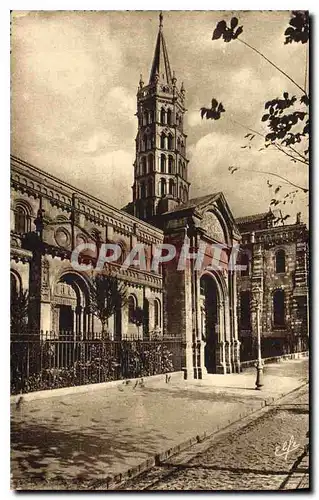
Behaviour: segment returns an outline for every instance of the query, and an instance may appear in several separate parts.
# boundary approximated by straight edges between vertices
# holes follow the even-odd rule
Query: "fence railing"
[[[11,393],[16,394],[48,389],[82,385],[131,378],[142,377],[181,370],[181,341],[177,339],[160,339],[142,340],[138,338],[127,338],[119,340],[101,339],[100,334],[90,334],[89,338],[82,339],[72,333],[57,334],[53,332],[35,334],[11,335]]]
[[[306,334],[302,336],[288,337],[262,337],[261,342],[261,353],[263,358],[273,357],[307,351],[309,348],[309,338]],[[257,358],[257,350],[256,339],[251,337],[241,338],[241,352],[240,357],[241,361],[249,361]]]

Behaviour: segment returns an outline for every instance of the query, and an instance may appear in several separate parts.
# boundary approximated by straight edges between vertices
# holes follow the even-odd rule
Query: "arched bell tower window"
[[[152,179],[149,179],[148,182],[148,195],[149,197],[153,196],[153,183]]]
[[[167,139],[166,135],[163,132],[161,135],[160,141],[160,145],[161,149],[166,149],[166,145]]]
[[[276,252],[275,260],[276,258],[276,273],[285,273],[285,251],[281,249]]]
[[[145,176],[146,174],[146,157],[142,157],[141,162],[141,175]]]
[[[166,173],[166,157],[163,153],[161,156],[161,171],[162,173]]]
[[[140,186],[141,198],[145,198],[146,196],[146,186],[144,181],[142,181]]]
[[[149,172],[152,172],[154,167],[153,160],[153,155],[151,154],[149,154],[148,158],[148,162]]]
[[[167,123],[168,125],[172,125],[172,113],[171,109],[168,109],[167,114]]]
[[[166,194],[166,180],[162,178],[160,181],[160,196],[165,196]]]
[[[173,174],[174,172],[174,158],[171,156],[169,156],[168,161],[168,172],[169,174]]]
[[[146,151],[147,145],[147,137],[145,134],[142,139],[142,143],[141,144],[142,150],[143,152]]]
[[[183,177],[182,164],[182,162],[180,158],[179,160],[179,164],[178,162],[179,170],[179,174],[182,178]]]
[[[169,182],[169,194],[173,195],[174,193],[174,183],[173,179],[170,179]]]
[[[164,108],[161,108],[160,117],[160,122],[162,125],[166,124],[166,113]]]

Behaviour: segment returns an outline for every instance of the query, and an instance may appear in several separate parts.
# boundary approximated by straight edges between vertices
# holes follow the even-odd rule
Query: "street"
[[[127,483],[119,489],[128,490],[269,490],[303,489],[309,488],[309,456],[307,452],[309,416],[309,404],[308,385],[289,395],[262,411],[260,417],[248,419],[242,426],[234,424],[229,432],[208,439],[177,455]]]

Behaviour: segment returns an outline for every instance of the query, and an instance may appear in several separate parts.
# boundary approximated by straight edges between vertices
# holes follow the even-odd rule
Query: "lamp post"
[[[263,385],[263,366],[261,354],[261,342],[260,321],[261,299],[261,291],[260,287],[255,289],[256,295],[256,309],[257,331],[257,360],[256,367],[257,373],[255,386],[256,390],[260,390]]]

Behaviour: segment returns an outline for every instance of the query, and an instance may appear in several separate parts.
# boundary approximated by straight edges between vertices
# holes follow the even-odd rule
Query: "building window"
[[[283,250],[278,250],[275,257],[276,263],[276,273],[285,273],[285,251]]]
[[[24,206],[18,205],[15,210],[15,231],[18,233],[26,233],[30,231],[31,227],[31,221],[30,216],[27,210]]]
[[[159,300],[157,299],[155,299],[154,304],[154,323],[155,327],[160,327],[161,325],[161,305]]]
[[[177,150],[180,151],[181,147],[181,142],[179,137],[178,136],[177,143]]]
[[[153,162],[153,156],[151,153],[148,157],[148,162],[149,172],[152,172],[154,167]]]
[[[179,165],[179,175],[182,177],[183,176],[182,163],[180,158],[179,162],[178,167]]]
[[[167,114],[167,123],[168,125],[172,125],[172,113],[171,109],[168,109]]]
[[[146,151],[147,145],[147,138],[146,136],[147,135],[143,136],[141,146],[142,151]]]
[[[135,315],[136,300],[135,296],[131,295],[128,298],[128,319],[129,323],[134,323]]]
[[[144,111],[143,116],[143,126],[146,126],[148,121],[148,115],[147,111]]]
[[[173,195],[174,193],[174,183],[173,179],[170,179],[169,182],[169,194]]]
[[[149,197],[153,196],[153,184],[152,179],[149,179],[148,182],[148,195]]]
[[[141,171],[141,175],[144,175],[142,176],[146,175],[146,159],[144,156],[141,161],[142,166]]]
[[[166,173],[166,157],[163,153],[161,156],[161,171],[162,173]]]
[[[162,108],[160,114],[160,122],[162,125],[166,124],[166,113],[164,109],[165,108]]]
[[[141,198],[145,198],[146,196],[146,189],[145,182],[142,182],[140,186]]]
[[[276,327],[281,327],[285,326],[285,292],[282,290],[277,290],[274,292],[273,299],[273,304],[274,326]]]
[[[168,149],[171,150],[173,149],[173,136],[170,134],[168,137]]]
[[[241,276],[249,276],[249,258],[248,254],[244,253],[240,254],[240,264],[241,266],[245,266],[245,268],[241,270]]]
[[[165,196],[166,192],[166,180],[162,178],[160,181],[160,196]]]
[[[248,291],[242,291],[240,295],[240,325],[241,329],[250,329],[251,327],[251,299],[250,292]]]
[[[168,172],[169,174],[173,174],[174,172],[174,158],[171,156],[169,156],[168,161]]]
[[[160,145],[161,149],[166,149],[166,139],[167,139],[165,134],[163,132],[161,135],[160,141]]]
[[[183,202],[186,202],[187,200],[187,189],[188,188],[184,187],[183,194]]]

